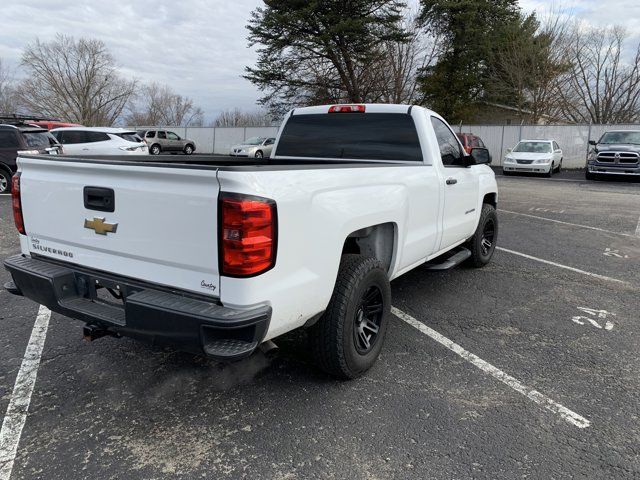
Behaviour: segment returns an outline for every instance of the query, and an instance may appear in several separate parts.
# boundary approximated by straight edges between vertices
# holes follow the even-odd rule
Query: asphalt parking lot
[[[279,479],[336,478],[362,479],[455,478],[638,478],[640,474],[640,322],[640,182],[583,182],[577,175],[565,174],[553,179],[499,177],[500,249],[485,269],[460,268],[438,273],[419,268],[392,282],[395,316],[380,361],[366,376],[352,382],[336,382],[313,367],[300,331],[277,340],[280,350],[274,359],[259,355],[227,367],[201,358],[121,339],[105,338],[90,344],[81,341],[82,323],[52,313],[27,416],[10,479],[84,479],[224,478]],[[13,389],[38,312],[38,305],[2,291],[0,297],[0,417],[20,390]],[[19,251],[10,212],[10,197],[0,195],[0,258]],[[0,480],[7,469],[7,458],[0,460]],[[3,269],[0,284],[10,279]]]

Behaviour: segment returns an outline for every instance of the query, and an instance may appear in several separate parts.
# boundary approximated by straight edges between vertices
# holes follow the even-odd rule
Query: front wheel
[[[471,266],[478,268],[482,267],[489,263],[494,253],[498,235],[498,220],[495,207],[489,204],[483,204],[479,223],[473,237],[468,241],[467,246],[472,254],[468,261]]]
[[[263,156],[264,156],[262,151],[258,150],[255,154],[255,158],[263,158]]]
[[[561,158],[560,162],[556,170],[556,173],[560,173],[562,169],[562,163],[563,159]]]
[[[186,145],[184,149],[184,153],[187,155],[191,155],[193,153],[194,149],[192,145]]]
[[[379,356],[388,327],[391,303],[390,285],[387,275],[380,262],[376,259],[359,255],[349,254],[342,257],[337,280],[328,307],[318,322],[309,329],[309,337],[312,351],[319,366],[328,373],[342,379],[352,379],[361,375],[373,365]]]
[[[552,163],[549,169],[549,171],[544,175],[548,178],[551,178],[553,175],[555,169],[555,165]]]

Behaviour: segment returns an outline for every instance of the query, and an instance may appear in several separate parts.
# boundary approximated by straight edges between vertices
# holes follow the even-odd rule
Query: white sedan
[[[51,130],[51,132],[63,146],[65,154],[70,155],[148,155],[149,152],[146,143],[138,136],[137,132],[121,128],[99,127],[64,127]]]
[[[560,172],[562,165],[563,153],[556,141],[544,139],[546,140],[521,140],[513,149],[509,151],[504,160],[503,167],[503,171],[504,175],[520,172],[541,173],[551,176],[555,173]]]

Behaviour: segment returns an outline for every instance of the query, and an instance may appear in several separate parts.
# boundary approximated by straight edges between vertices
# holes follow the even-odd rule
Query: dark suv
[[[0,124],[0,193],[8,193],[11,188],[11,178],[17,169],[16,160],[19,151],[35,154],[62,154],[63,150],[62,146],[48,130],[26,124],[18,124],[14,125]]]
[[[630,130],[626,131],[609,131],[604,133],[601,138],[597,141],[590,140],[588,144],[594,147],[589,151],[587,159],[587,165],[585,175],[587,179],[592,180],[600,178],[602,176],[628,176],[640,178],[640,131],[636,130]]]

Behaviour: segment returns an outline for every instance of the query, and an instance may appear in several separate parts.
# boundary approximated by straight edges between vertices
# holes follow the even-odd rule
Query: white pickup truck
[[[13,209],[22,253],[4,260],[13,280],[5,286],[12,294],[23,295],[62,314],[86,322],[85,337],[91,340],[105,335],[130,336],[227,361],[249,356],[264,342],[301,327],[307,327],[312,348],[322,369],[338,377],[353,378],[365,372],[377,359],[390,321],[390,281],[416,267],[446,269],[465,261],[478,268],[491,260],[498,234],[497,188],[487,149],[475,149],[467,156],[449,125],[434,112],[418,106],[369,104],[321,106],[295,109],[288,114],[279,131],[271,159],[248,159],[198,156],[185,159],[154,157],[133,160],[129,157],[74,158],[32,155],[18,157],[18,172],[13,179]]]

